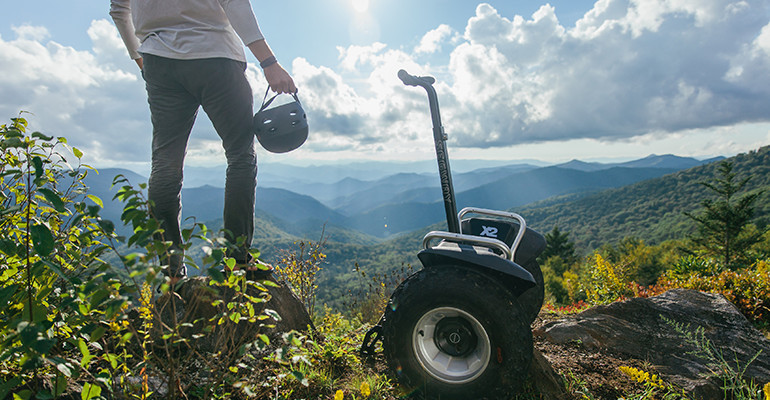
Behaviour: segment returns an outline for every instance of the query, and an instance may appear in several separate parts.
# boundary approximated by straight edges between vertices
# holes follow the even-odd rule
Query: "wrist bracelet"
[[[277,63],[277,60],[275,56],[273,55],[265,59],[260,62],[260,67],[264,69],[265,68],[274,64]]]

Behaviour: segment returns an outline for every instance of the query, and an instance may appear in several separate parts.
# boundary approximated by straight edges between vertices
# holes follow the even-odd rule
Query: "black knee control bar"
[[[382,329],[383,329],[381,325],[376,325],[369,329],[365,335],[360,351],[361,355],[365,357],[369,357],[374,356],[377,342],[382,340]]]

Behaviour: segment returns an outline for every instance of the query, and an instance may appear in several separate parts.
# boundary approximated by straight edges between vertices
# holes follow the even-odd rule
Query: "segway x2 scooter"
[[[433,134],[446,215],[448,231],[432,231],[425,235],[422,250],[417,254],[424,268],[404,280],[392,294],[380,323],[366,334],[362,348],[363,354],[373,354],[377,340],[382,340],[384,355],[391,370],[408,390],[415,390],[427,398],[456,399],[495,398],[518,391],[526,377],[533,352],[531,326],[542,305],[544,294],[542,273],[535,259],[546,246],[543,236],[527,227],[524,218],[515,213],[475,208],[464,208],[458,214],[447,152],[445,134],[441,122],[434,78],[413,76],[402,70],[397,74],[406,86],[421,86],[427,91],[433,127]]]

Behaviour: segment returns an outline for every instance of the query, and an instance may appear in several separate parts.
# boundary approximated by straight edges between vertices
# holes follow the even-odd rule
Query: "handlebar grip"
[[[405,70],[402,69],[398,71],[398,76],[402,81],[405,85],[412,86],[423,86],[423,87],[434,84],[435,80],[433,77],[427,76],[420,77],[408,74]]]

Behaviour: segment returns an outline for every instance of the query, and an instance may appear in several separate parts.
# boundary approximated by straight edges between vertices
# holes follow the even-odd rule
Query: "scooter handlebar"
[[[398,71],[398,76],[402,81],[405,85],[412,86],[419,86],[426,87],[431,85],[436,82],[434,77],[428,76],[422,76],[422,77],[411,75],[402,69]]]

